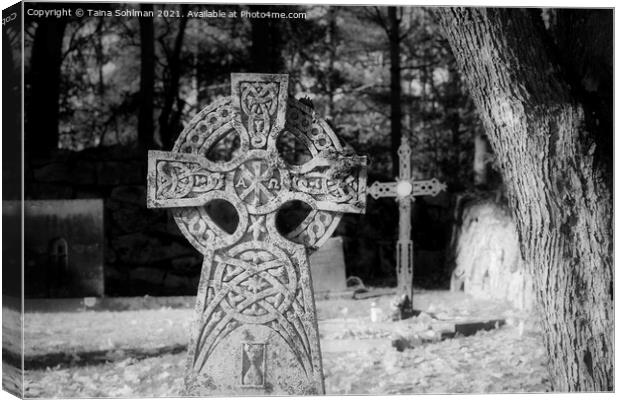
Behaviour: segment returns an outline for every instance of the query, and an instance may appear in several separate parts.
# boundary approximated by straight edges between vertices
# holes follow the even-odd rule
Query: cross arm
[[[427,195],[434,196],[442,191],[446,190],[446,184],[441,182],[434,178],[429,180],[411,180],[407,181],[411,184],[411,192],[407,196],[412,198],[416,196],[423,196]],[[397,191],[398,182],[379,182],[375,181],[369,188],[367,193],[375,199],[387,197],[399,198],[399,195]]]
[[[396,182],[380,182],[376,181],[368,188],[368,194],[374,198],[375,200],[382,197],[397,197],[396,186]]]
[[[366,204],[366,171],[367,159],[363,156],[346,156],[335,154],[316,158],[305,164],[291,169],[291,185],[292,197],[306,202],[318,210],[353,213],[364,213]]]
[[[211,171],[207,166],[208,162],[202,157],[197,155],[159,151],[149,151],[148,158],[148,173],[147,206],[151,208],[166,208],[199,206],[205,203],[203,197],[210,192],[224,188],[225,178],[223,173]]]
[[[422,196],[427,195],[434,196],[445,190],[446,190],[446,184],[437,180],[438,179],[434,178],[429,180],[410,181],[412,186],[412,196]]]

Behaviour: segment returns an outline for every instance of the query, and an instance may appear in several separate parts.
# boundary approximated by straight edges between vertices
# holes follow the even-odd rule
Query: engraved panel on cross
[[[266,343],[242,343],[241,381],[241,387],[260,388],[264,387],[265,383],[266,353]]]
[[[258,207],[266,205],[274,199],[282,188],[282,173],[279,169],[269,165],[264,159],[253,159],[245,162],[235,171],[233,180],[236,193],[242,201],[254,207]]]

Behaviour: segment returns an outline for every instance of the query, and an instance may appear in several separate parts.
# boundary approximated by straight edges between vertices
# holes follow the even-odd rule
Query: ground
[[[391,296],[385,295],[362,300],[344,299],[318,300],[317,305],[326,389],[327,394],[376,394],[542,392],[549,390],[545,353],[536,319],[530,314],[513,310],[505,304],[473,299],[466,294],[441,291],[428,291],[415,294],[414,308],[425,311],[418,316],[404,321],[392,322],[389,317]],[[159,309],[116,311],[51,312],[29,312],[25,315],[26,397],[143,397],[176,396],[180,394],[185,363],[185,351],[192,314],[191,308],[164,308]],[[440,340],[440,332],[455,323],[503,318],[507,324],[489,331],[482,331],[470,336]],[[372,305],[381,311],[375,323],[370,317]],[[392,344],[399,343],[401,352]]]

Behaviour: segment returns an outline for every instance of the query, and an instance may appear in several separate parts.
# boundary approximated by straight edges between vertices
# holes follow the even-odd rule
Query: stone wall
[[[61,151],[45,159],[26,158],[25,193],[26,199],[73,199],[100,198],[104,200],[104,223],[105,231],[104,254],[106,295],[152,295],[195,294],[202,259],[198,253],[184,238],[167,212],[163,210],[150,210],[146,208],[145,191],[145,154],[134,149],[119,146],[85,150],[81,152]]]
[[[455,266],[451,279],[451,290],[456,291],[462,290],[478,298],[505,300],[520,309],[531,309],[534,304],[534,293],[532,289],[532,282],[520,253],[516,227],[507,210],[490,200],[479,200],[468,203],[463,207],[460,225],[456,231],[454,255]]]

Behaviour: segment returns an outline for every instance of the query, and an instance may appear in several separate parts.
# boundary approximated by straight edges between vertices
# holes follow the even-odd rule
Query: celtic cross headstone
[[[178,137],[171,152],[149,151],[147,206],[170,208],[181,231],[204,258],[195,311],[196,317],[188,352],[188,362],[185,382],[187,395],[324,394],[323,376],[313,292],[307,253],[319,247],[332,233],[345,212],[362,213],[365,209],[366,183],[366,158],[345,153],[340,142],[327,124],[316,116],[312,108],[288,96],[288,75],[231,74],[232,96],[215,102],[198,113]],[[308,204],[312,210],[296,229],[284,236],[276,228],[276,214],[283,204],[297,199]],[[308,148],[313,159],[301,165],[289,165],[275,147],[277,138],[285,132],[292,134]],[[215,223],[204,205],[214,200],[225,200],[237,211],[238,225],[230,234]],[[230,160],[222,162],[208,158],[209,150],[228,135],[238,135],[239,147]]]
[[[434,196],[446,189],[446,185],[434,178],[429,180],[411,180],[411,149],[407,137],[402,137],[398,151],[399,161],[399,175],[394,182],[374,182],[367,193],[375,199],[383,197],[394,197],[399,205],[399,233],[396,252],[397,272],[397,280],[400,311],[400,318],[405,318],[412,313],[413,289],[413,269],[414,265],[413,242],[411,238],[411,205],[415,200],[415,196],[430,195]]]

